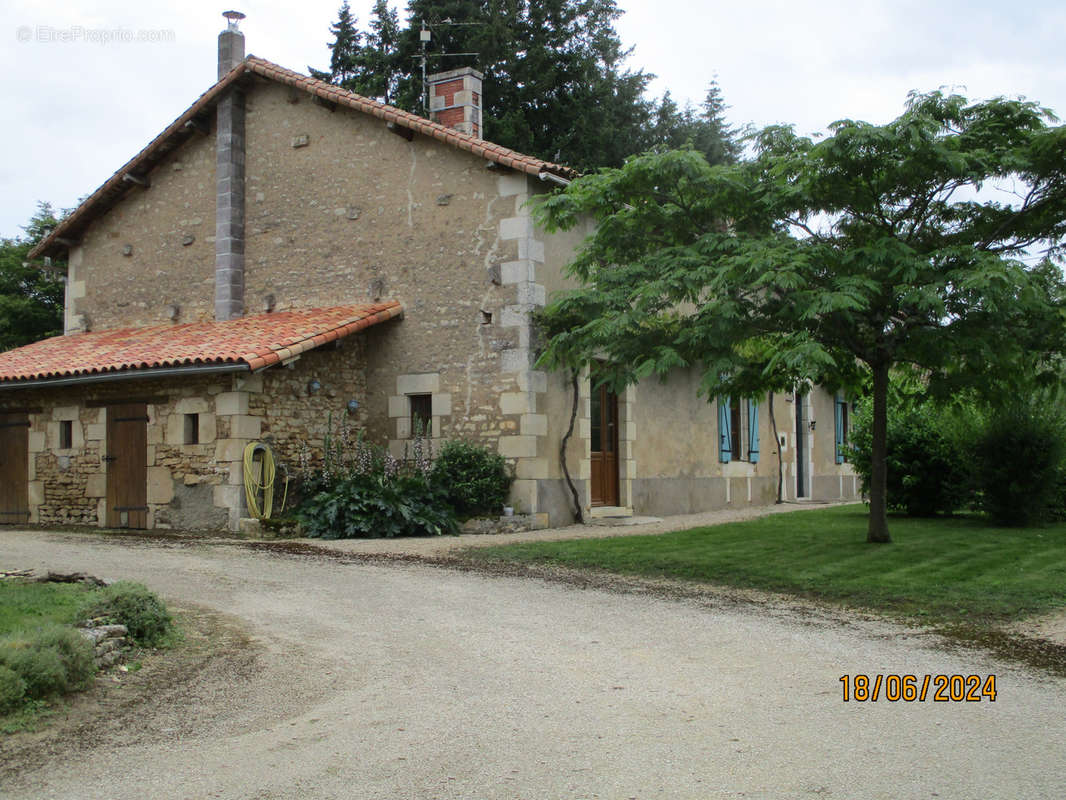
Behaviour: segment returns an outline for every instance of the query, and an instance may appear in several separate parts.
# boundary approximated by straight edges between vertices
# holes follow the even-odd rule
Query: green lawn
[[[91,589],[83,584],[41,583],[19,580],[0,580],[0,644],[10,635],[16,638],[58,625],[66,626],[75,623],[78,609]],[[0,698],[0,734],[8,734],[23,730],[34,730],[55,712],[55,705],[62,702],[58,698],[46,699],[23,698],[14,708],[4,708],[5,704]]]
[[[39,583],[16,580],[1,580],[0,585],[0,635],[21,630],[31,630],[49,623],[70,624],[74,622],[78,607],[91,589],[82,584]]]
[[[544,563],[636,575],[673,578],[724,585],[781,591],[951,622],[986,622],[1016,618],[1066,605],[1066,524],[1034,529],[997,529],[976,518],[925,519],[891,518],[890,527],[894,542],[885,546],[865,543],[867,516],[865,508],[855,505],[769,516],[755,520],[659,535],[520,544],[463,551],[469,559]]]

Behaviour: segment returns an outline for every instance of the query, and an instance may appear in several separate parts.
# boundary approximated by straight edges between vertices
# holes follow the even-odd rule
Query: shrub
[[[428,443],[419,435],[411,441],[410,459],[397,460],[380,447],[365,442],[360,435],[353,439],[343,424],[339,434],[327,436],[322,468],[312,469],[308,461],[301,470],[304,499],[295,512],[308,537],[327,539],[455,534],[458,530],[456,519],[443,489],[430,480],[431,465]]]
[[[390,476],[379,474],[357,474],[333,485],[304,503],[298,513],[308,537],[325,539],[432,535],[453,534],[458,532],[456,520],[441,490],[430,484],[423,475],[401,474]]]
[[[66,679],[61,655],[53,649],[41,647],[31,638],[17,638],[13,637],[4,642],[0,647],[0,661],[19,676],[25,684],[25,693],[28,698],[42,698],[63,691],[66,685]]]
[[[1052,521],[1066,521],[1066,463],[1059,468],[1056,478],[1056,488],[1049,511],[1049,516]]]
[[[89,640],[75,629],[57,626],[43,629],[39,634],[37,640],[41,646],[51,649],[59,654],[67,681],[65,691],[81,688],[88,682],[96,671],[93,647]]]
[[[94,593],[81,610],[81,616],[89,618],[105,618],[114,623],[126,625],[129,639],[144,646],[155,646],[172,630],[172,620],[163,602],[142,584],[122,581],[108,586]]]
[[[976,439],[973,451],[980,508],[986,512],[995,524],[1007,526],[1028,526],[1050,521],[1061,508],[1063,500],[1062,473],[1066,444],[1064,439],[1062,414],[1036,396],[1023,403],[1018,403],[998,410],[991,414]]]
[[[950,513],[969,504],[971,497],[971,478],[967,451],[975,416],[972,410],[943,410],[914,399],[890,406],[887,431],[887,504],[890,509],[904,512],[911,516],[932,516],[939,512]],[[852,434],[852,457],[855,469],[862,479],[864,491],[868,491],[872,473],[872,412],[868,401],[859,409]]]
[[[30,699],[40,699],[83,687],[95,672],[92,644],[74,629],[58,627],[48,627],[33,633],[10,634],[0,644],[0,666],[12,672],[22,684],[22,697]],[[8,691],[12,697],[17,693],[18,683],[7,677]]]
[[[451,506],[462,519],[489,513],[498,515],[507,498],[513,478],[503,457],[482,446],[464,441],[449,441],[443,445],[432,468],[431,480],[443,490]]]
[[[16,672],[4,665],[0,665],[0,713],[6,713],[15,709],[22,704],[25,698],[26,683]]]

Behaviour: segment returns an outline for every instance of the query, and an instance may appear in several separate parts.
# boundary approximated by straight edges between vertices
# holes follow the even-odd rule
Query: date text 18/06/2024
[[[912,674],[847,674],[840,677],[844,702],[876,702],[883,699],[889,702],[979,702],[983,700],[994,702],[996,698],[996,675],[982,676],[978,675],[946,674],[917,676]]]

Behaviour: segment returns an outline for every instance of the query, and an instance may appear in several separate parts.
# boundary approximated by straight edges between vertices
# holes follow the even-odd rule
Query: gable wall
[[[249,311],[259,311],[267,295],[273,295],[278,308],[325,306],[385,297],[400,301],[406,312],[401,324],[366,332],[371,430],[378,442],[403,440],[403,416],[389,416],[389,398],[404,398],[399,375],[437,374],[437,394],[455,401],[440,420],[436,434],[493,438],[500,431],[486,416],[487,405],[495,408],[500,351],[516,342],[515,332],[499,328],[500,313],[515,289],[492,284],[489,267],[515,257],[516,245],[499,239],[500,220],[513,214],[513,203],[499,197],[498,176],[486,168],[485,161],[419,135],[410,142],[388,130],[384,122],[343,108],[330,111],[302,93],[277,85],[261,85],[250,95],[247,124],[246,300]],[[493,315],[493,324],[482,324],[482,309]]]
[[[486,161],[420,135],[409,141],[390,132],[382,121],[340,107],[331,111],[305,93],[259,80],[247,91],[246,168],[245,311],[250,314],[263,312],[270,295],[276,310],[336,305],[381,297],[399,300],[406,310],[402,322],[367,332],[367,418],[370,436],[400,454],[408,439],[406,396],[432,384],[435,436],[477,439],[516,460],[536,455],[535,437],[545,427],[531,392],[528,311],[544,302],[534,272],[544,252],[529,252],[534,242],[524,204],[529,181],[523,174],[488,170]],[[213,317],[214,255],[214,134],[193,139],[152,173],[152,187],[136,190],[90,227],[83,246],[71,253],[71,331],[84,313],[92,329],[167,323],[167,304],[180,305],[179,322]],[[193,245],[181,246],[183,235],[195,234]],[[131,257],[120,254],[127,242],[134,248]]]
[[[499,201],[496,176],[486,168],[487,161],[418,135],[410,142],[388,131],[380,120],[341,107],[331,112],[305,93],[275,84],[261,84],[249,94],[246,139],[246,304],[250,312],[259,311],[264,295],[274,294],[278,308],[326,306],[362,300],[375,293],[401,301],[408,310],[436,312],[444,299],[481,298],[487,285],[486,268],[508,253],[498,239],[498,220],[509,215]],[[372,293],[370,284],[381,281]]]
[[[390,132],[382,121],[340,108],[332,111],[303,94],[278,85],[260,85],[249,95],[247,127],[246,302],[249,313],[259,312],[270,294],[278,308],[310,307],[385,298],[398,300],[406,309],[402,323],[366,330],[367,416],[369,437],[401,456],[410,442],[408,394],[432,394],[434,439],[463,438],[479,441],[516,460],[536,456],[535,400],[528,399],[530,351],[527,311],[541,302],[530,265],[544,256],[530,251],[531,231],[523,209],[528,181],[525,175],[489,170],[485,160],[419,135],[410,142]]]
[[[166,305],[177,304],[181,310],[178,323],[213,319],[215,215],[215,141],[214,134],[196,134],[152,172],[150,188],[136,187],[88,228],[81,244],[70,251],[67,297],[67,332],[80,327],[77,315],[84,315],[93,330],[121,327],[155,325],[168,323]],[[123,255],[125,245],[132,246],[132,255]],[[190,236],[194,238],[191,244],[182,244]]]

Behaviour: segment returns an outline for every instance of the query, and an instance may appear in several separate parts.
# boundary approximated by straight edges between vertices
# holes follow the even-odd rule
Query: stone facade
[[[566,377],[537,370],[534,313],[554,293],[571,285],[564,269],[590,227],[548,235],[533,224],[528,201],[550,186],[532,175],[497,168],[483,158],[427,136],[401,136],[375,116],[316,100],[304,90],[257,77],[239,85],[243,108],[242,286],[215,271],[218,208],[232,209],[232,165],[235,122],[216,114],[229,128],[194,135],[153,168],[148,186],[136,186],[90,225],[69,252],[67,332],[197,321],[244,313],[316,308],[388,299],[403,304],[404,319],[380,325],[261,373],[171,381],[135,381],[19,391],[18,398],[0,397],[0,405],[41,408],[31,415],[31,522],[105,524],[106,401],[142,395],[160,400],[148,406],[148,527],[236,528],[244,511],[242,456],[247,443],[266,440],[290,469],[320,450],[329,424],[345,424],[401,455],[410,442],[412,410],[428,402],[432,439],[466,438],[499,450],[516,469],[511,506],[542,524],[565,524],[573,518],[558,454],[573,402]],[[718,463],[716,406],[697,396],[695,376],[678,373],[665,384],[646,382],[627,390],[619,402],[619,503],[639,513],[684,513],[728,505],[771,503],[776,493],[776,442],[764,407],[759,424],[764,453],[759,463]],[[783,397],[775,406],[785,449],[785,484],[796,497],[795,436],[807,436],[811,497],[854,497],[857,488],[850,467],[832,461],[832,399],[819,389],[810,394],[814,416],[830,420],[813,431],[798,431]],[[590,472],[590,386],[587,374],[579,382],[579,415],[567,462],[586,510]],[[59,451],[57,427],[62,419],[75,422],[73,447]],[[199,416],[199,443],[184,443],[185,415]],[[223,280],[235,291],[216,295],[216,281]]]
[[[339,428],[343,421],[354,428],[364,427],[366,387],[361,348],[357,339],[340,347],[309,352],[290,366],[257,375],[239,374],[185,379],[181,381],[151,380],[20,391],[17,398],[0,397],[0,412],[10,408],[29,409],[29,482],[30,523],[108,525],[106,506],[107,405],[148,400],[146,472],[149,528],[236,529],[245,508],[243,481],[243,453],[249,442],[268,441],[288,469],[297,470],[303,452],[319,457],[330,420]],[[60,421],[72,422],[72,448],[60,448]],[[186,443],[186,416],[196,415],[197,443]],[[312,378],[320,381],[321,389],[310,392]],[[358,404],[354,413],[347,409],[351,399]]]
[[[154,171],[149,188],[133,187],[127,197],[94,223],[79,245],[71,248],[68,262],[66,332],[89,328],[95,330],[208,320],[213,318],[215,235],[215,149],[212,135],[196,135]],[[169,306],[177,307],[177,316],[170,317]]]
[[[360,337],[350,337],[334,349],[307,352],[290,367],[267,371],[248,382],[258,381],[257,390],[248,392],[248,425],[241,433],[247,441],[261,440],[270,444],[279,460],[292,471],[297,470],[305,457],[321,458],[326,434],[336,435],[343,426],[354,432],[365,430],[367,421],[366,400],[367,396],[364,347]],[[316,391],[310,388],[313,380],[321,386]],[[358,406],[351,412],[348,407],[351,400]]]

